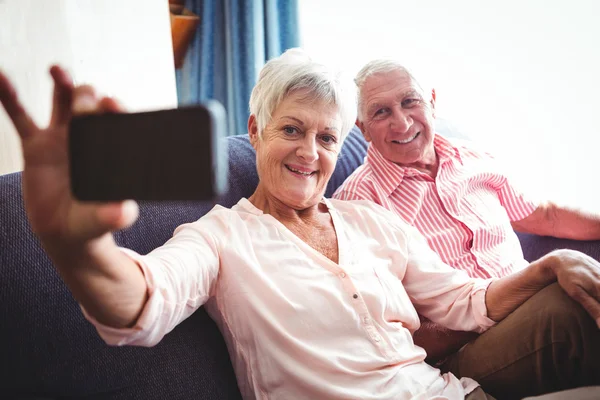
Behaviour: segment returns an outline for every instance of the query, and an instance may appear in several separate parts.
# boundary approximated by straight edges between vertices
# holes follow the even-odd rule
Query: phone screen
[[[128,199],[141,200],[213,200],[227,190],[227,150],[223,138],[225,134],[225,112],[220,104],[212,102],[201,106],[141,113],[86,115],[72,118],[69,134],[69,146],[71,185],[74,196],[81,201],[112,201]]]

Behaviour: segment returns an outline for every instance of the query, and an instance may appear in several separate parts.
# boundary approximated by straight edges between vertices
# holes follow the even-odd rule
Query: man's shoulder
[[[399,218],[395,213],[376,203],[370,200],[356,199],[358,200],[350,200],[330,199],[331,203],[334,207],[334,208],[342,213],[353,216],[360,219],[375,219],[385,221],[388,223],[393,223],[397,222],[403,225],[407,224]]]
[[[372,167],[367,163],[361,165],[355,170],[345,180],[336,190],[333,196],[335,198],[344,198],[349,200],[358,199],[369,199],[373,196],[369,195],[375,188],[376,182],[376,178]]]
[[[490,150],[480,143],[469,139],[459,138],[444,138],[456,149],[457,149],[461,157],[479,160],[488,160],[494,158]]]

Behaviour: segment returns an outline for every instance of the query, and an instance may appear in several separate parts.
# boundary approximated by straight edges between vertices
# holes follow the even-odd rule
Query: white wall
[[[316,56],[347,68],[352,75],[371,58],[398,57],[436,87],[438,102],[438,115],[447,119],[502,158],[518,182],[536,195],[600,211],[600,62],[600,2],[593,0],[505,0],[492,2],[476,0],[434,0],[412,1],[384,0],[357,1],[335,0],[301,0],[300,5],[303,46]]]
[[[30,110],[36,122],[42,126],[46,125],[50,118],[52,85],[48,70],[52,64],[58,63],[68,68],[77,83],[88,83],[94,85],[101,93],[117,97],[131,111],[176,107],[177,103],[168,7],[168,0],[0,0],[0,67],[14,82],[26,108]],[[22,169],[19,139],[3,108],[0,112],[0,175]]]

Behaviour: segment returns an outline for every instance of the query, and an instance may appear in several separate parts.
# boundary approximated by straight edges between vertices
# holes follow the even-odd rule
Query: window
[[[600,27],[597,21],[600,11],[600,3],[593,0],[576,0],[569,2],[534,0],[504,0],[500,2],[483,2],[475,0],[439,0],[417,1],[379,0],[355,2],[340,0],[301,0],[300,7],[302,46],[314,56],[342,67],[353,75],[370,59],[384,57],[395,57],[437,89],[437,115],[449,121],[467,135],[492,151],[505,165],[518,184],[534,195],[600,212],[600,124],[598,118],[600,107]]]

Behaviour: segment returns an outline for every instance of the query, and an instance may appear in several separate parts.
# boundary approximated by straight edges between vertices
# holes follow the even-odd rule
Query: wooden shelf
[[[184,59],[197,27],[200,22],[200,17],[183,7],[183,1],[173,0],[169,0],[171,29],[173,46],[175,69],[180,68],[183,64]]]

